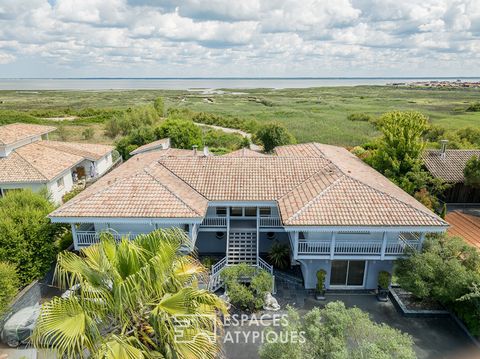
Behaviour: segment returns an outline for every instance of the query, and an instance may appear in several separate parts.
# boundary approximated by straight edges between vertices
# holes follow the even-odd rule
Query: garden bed
[[[429,299],[420,300],[411,293],[397,286],[391,286],[389,294],[391,299],[396,308],[406,317],[447,317],[451,315],[441,304],[436,301]]]

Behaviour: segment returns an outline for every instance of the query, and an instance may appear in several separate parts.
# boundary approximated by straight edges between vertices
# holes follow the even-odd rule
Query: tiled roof
[[[56,128],[51,126],[45,126],[32,124],[20,123],[7,124],[9,125],[0,126],[0,145],[6,145],[13,144],[19,141],[35,136],[39,136],[56,130]]]
[[[168,218],[189,217],[184,211],[187,206],[192,217],[204,217],[209,201],[277,201],[284,225],[294,226],[448,226],[445,222],[399,188],[344,149],[338,147],[318,144],[305,144],[278,148],[275,156],[191,156],[178,156],[173,149],[139,154],[100,180],[78,196],[51,214],[58,217],[96,217],[100,216],[117,217],[145,217]],[[152,193],[142,193],[157,190],[161,192],[162,202]],[[150,184],[150,178],[158,182],[159,187]],[[128,183],[132,188],[131,193],[123,183]],[[148,207],[155,200],[153,209]]]
[[[480,249],[480,217],[459,211],[453,211],[446,214],[446,219],[451,226],[448,230],[448,234],[452,236],[460,236],[467,242],[471,245],[479,249]]]
[[[83,157],[54,149],[41,145],[41,141],[22,146],[16,149],[6,157],[0,159],[0,183],[12,183],[41,182],[50,181],[65,171],[82,161]]]
[[[39,144],[44,146],[65,152],[76,155],[81,156],[92,161],[95,161],[100,159],[109,153],[113,151],[114,147],[112,146],[99,144],[77,143],[70,142],[50,141],[40,141]]]
[[[423,157],[424,163],[429,172],[436,178],[440,178],[447,182],[456,183],[461,183],[465,180],[463,172],[467,161],[474,156],[480,157],[480,150],[446,150],[445,157],[440,156],[440,150],[424,150]]]
[[[175,155],[178,159],[184,156],[193,156],[192,151],[175,149],[171,149],[141,153],[133,157],[102,178],[51,214],[52,217],[100,217],[151,218],[195,218],[202,217],[206,210],[208,202],[205,198],[158,163],[159,158]]]
[[[170,145],[170,139],[168,138],[164,138],[144,145],[137,148],[131,152],[130,151],[130,155],[134,155],[140,153],[146,152],[158,149],[159,150],[166,149],[171,146]]]
[[[269,156],[265,154],[260,152],[254,151],[250,149],[246,148],[242,148],[242,149],[237,150],[223,155],[223,157],[267,157]]]

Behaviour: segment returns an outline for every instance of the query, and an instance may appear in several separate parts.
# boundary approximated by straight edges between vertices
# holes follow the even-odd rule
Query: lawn
[[[480,91],[476,89],[436,89],[400,88],[381,86],[357,86],[355,87],[331,87],[275,90],[271,89],[224,90],[224,93],[206,94],[190,91],[153,90],[103,91],[0,91],[0,120],[14,115],[21,121],[24,114],[26,121],[36,118],[74,115],[80,117],[73,121],[64,121],[65,135],[68,140],[82,140],[80,131],[87,126],[93,126],[95,130],[94,140],[101,142],[111,141],[103,135],[103,121],[115,115],[119,109],[152,102],[158,96],[164,97],[167,107],[180,107],[198,111],[205,111],[227,116],[257,120],[261,122],[276,121],[282,123],[295,135],[299,142],[315,141],[332,144],[351,146],[363,143],[377,135],[375,128],[368,122],[353,122],[346,119],[349,113],[363,112],[377,116],[387,111],[396,110],[410,110],[421,111],[430,117],[432,123],[451,129],[456,129],[471,126],[480,128],[480,113],[469,112],[465,111],[469,104],[480,101]],[[91,114],[84,109],[101,109],[100,113]],[[42,123],[53,123],[49,120],[41,120]],[[17,111],[21,111],[20,117]]]

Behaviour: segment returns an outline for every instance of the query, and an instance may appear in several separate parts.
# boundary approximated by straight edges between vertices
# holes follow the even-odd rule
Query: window
[[[260,216],[263,217],[270,217],[271,215],[271,208],[269,207],[260,207]]]
[[[255,207],[246,207],[245,210],[245,216],[248,217],[256,217],[257,213],[257,208]]]
[[[220,217],[226,217],[227,213],[227,211],[226,207],[216,207],[216,215]]]
[[[64,181],[63,177],[61,178],[59,178],[56,183],[58,188],[63,188],[64,186]]]
[[[243,214],[243,208],[241,207],[231,207],[230,210],[230,215],[234,217],[241,217]]]
[[[304,240],[306,239],[306,234],[303,232],[299,232],[299,239]]]

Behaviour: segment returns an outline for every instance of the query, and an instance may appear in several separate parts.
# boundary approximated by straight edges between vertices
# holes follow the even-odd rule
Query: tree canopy
[[[65,288],[77,288],[67,296],[53,299],[42,306],[32,339],[37,348],[47,346],[55,350],[59,355],[71,358],[82,357],[85,349],[95,358],[109,359],[176,358],[181,359],[218,358],[220,343],[214,339],[215,325],[221,325],[217,315],[226,312],[225,304],[216,295],[198,287],[198,281],[206,275],[206,269],[193,257],[179,253],[181,246],[188,238],[181,229],[166,229],[139,236],[132,240],[125,238],[118,243],[109,235],[103,235],[100,242],[82,250],[81,256],[67,251],[59,254],[56,273],[59,284]]]
[[[378,124],[383,135],[371,160],[375,168],[390,178],[399,181],[409,172],[417,170],[421,165],[421,155],[425,146],[422,136],[428,127],[428,119],[422,114],[418,112],[390,112],[385,114],[379,119]]]
[[[411,292],[418,298],[428,298],[435,299],[456,312],[467,324],[472,332],[480,334],[480,308],[476,307],[475,303],[467,301],[457,302],[461,297],[470,293],[473,285],[480,285],[480,253],[474,248],[465,243],[461,238],[444,236],[437,238],[432,238],[425,241],[422,252],[413,252],[408,257],[397,260],[395,270],[398,283],[405,289]]]
[[[465,184],[469,186],[476,187],[480,187],[480,157],[474,156],[467,161],[464,171],[465,183]]]
[[[155,134],[158,139],[163,138],[170,138],[172,147],[183,149],[191,149],[195,145],[199,147],[202,146],[202,132],[200,128],[192,122],[193,121],[177,118],[169,118],[158,127],[155,130]]]
[[[270,123],[264,125],[256,132],[255,137],[261,143],[263,147],[265,152],[271,152],[275,147],[285,145],[292,144],[296,142],[295,138],[288,131],[285,127],[276,123]]]
[[[0,198],[0,261],[8,261],[16,266],[21,284],[26,284],[44,275],[49,269],[57,254],[56,239],[62,228],[51,223],[47,216],[55,208],[44,194],[35,193],[30,190],[14,190],[7,193],[4,197]]]
[[[268,341],[260,348],[260,359],[293,359],[327,358],[348,359],[353,358],[386,359],[390,358],[401,359],[416,358],[413,348],[413,341],[410,336],[384,324],[377,324],[370,320],[369,315],[358,308],[346,308],[343,302],[330,302],[322,309],[317,307],[300,317],[298,312],[290,308],[287,320],[288,324],[283,327],[278,337],[284,340]],[[298,336],[302,332],[304,337],[304,343],[299,343]]]

